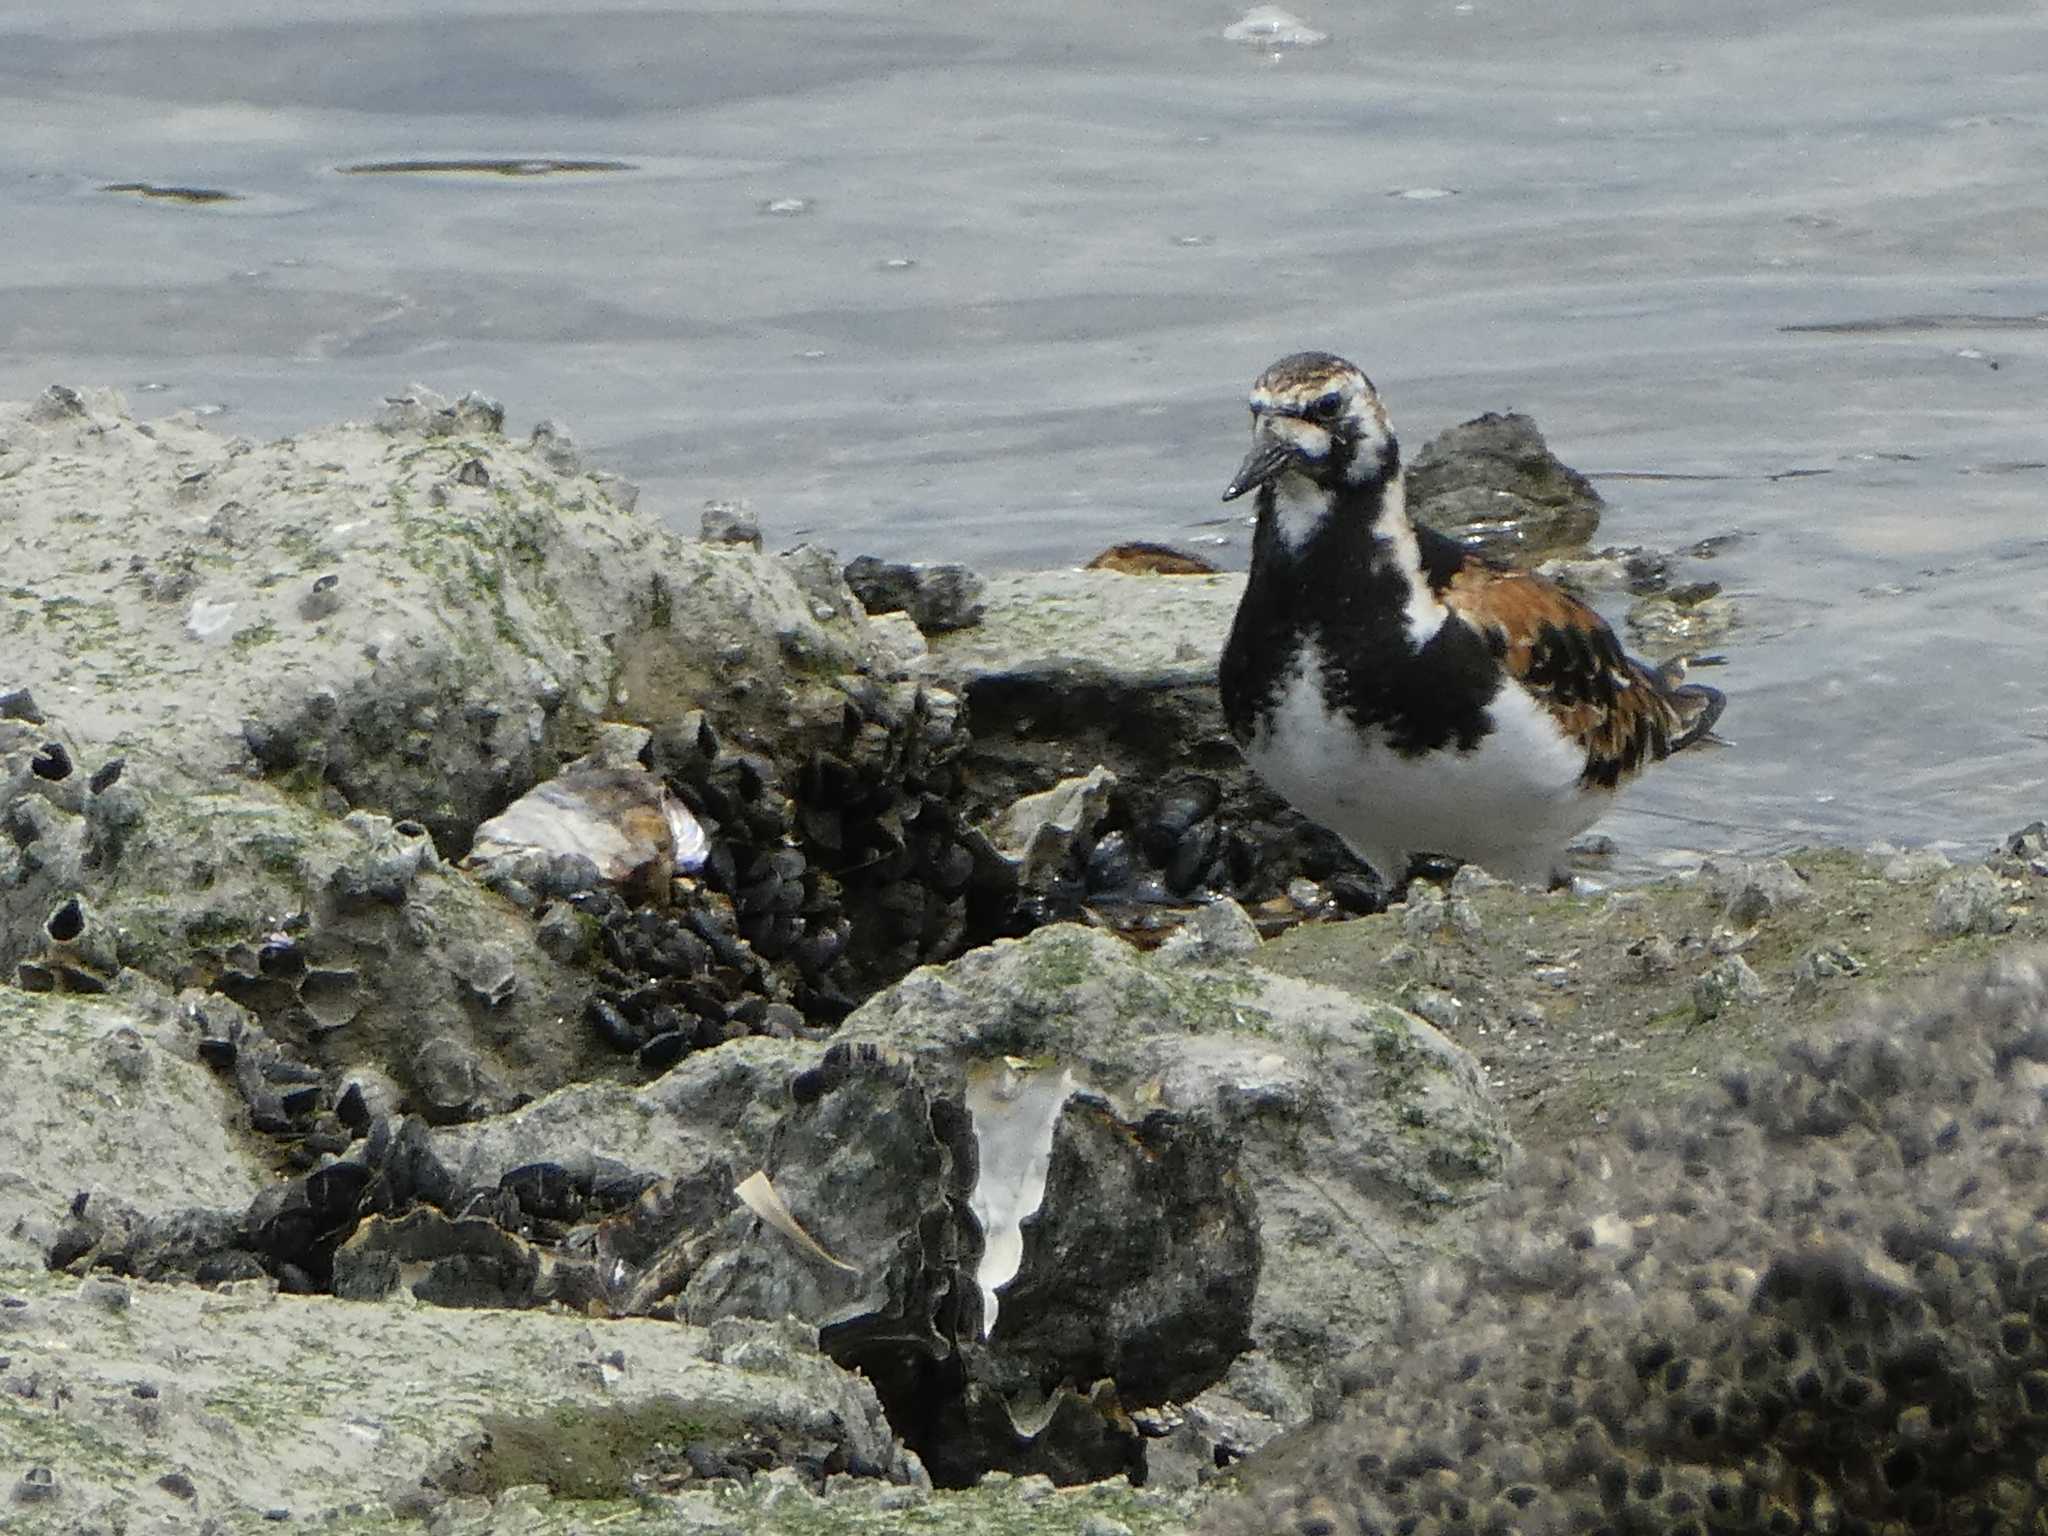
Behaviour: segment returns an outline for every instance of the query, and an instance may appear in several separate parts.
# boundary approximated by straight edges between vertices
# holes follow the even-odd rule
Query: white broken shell
[[[652,879],[664,882],[672,872],[695,872],[709,856],[708,838],[697,820],[656,775],[637,769],[570,769],[535,787],[499,815],[480,824],[467,864],[476,869],[503,858],[533,854],[581,856],[590,862],[604,881],[618,883]]]

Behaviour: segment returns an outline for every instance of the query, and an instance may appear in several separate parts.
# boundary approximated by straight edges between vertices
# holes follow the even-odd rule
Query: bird
[[[1342,839],[1392,894],[1404,887],[1411,859],[1425,854],[1476,864],[1501,879],[1547,888],[1564,883],[1563,851],[1645,766],[1709,738],[1726,702],[1718,690],[1685,682],[1683,661],[1656,668],[1628,656],[1604,619],[1549,580],[1499,566],[1408,517],[1401,449],[1375,386],[1360,367],[1330,352],[1308,351],[1285,356],[1261,373],[1249,393],[1253,446],[1222,495],[1226,502],[1255,492],[1257,513],[1249,575],[1220,659],[1218,677],[1225,722],[1254,773],[1298,810]]]

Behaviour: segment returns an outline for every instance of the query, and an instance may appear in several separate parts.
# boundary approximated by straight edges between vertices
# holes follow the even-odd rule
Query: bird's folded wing
[[[1453,575],[1438,594],[1454,616],[1478,632],[1509,674],[1531,692],[1587,754],[1582,782],[1590,787],[1614,787],[1650,761],[1662,759],[1703,731],[1696,718],[1719,700],[1709,689],[1672,689],[1654,671],[1626,655],[1614,633],[1595,611],[1558,587],[1531,575],[1505,572],[1470,561]]]

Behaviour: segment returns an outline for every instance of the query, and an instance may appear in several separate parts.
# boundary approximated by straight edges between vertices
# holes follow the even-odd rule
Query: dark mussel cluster
[[[548,1277],[538,1249],[570,1242],[578,1227],[633,1208],[653,1179],[595,1155],[573,1168],[546,1161],[512,1169],[491,1186],[465,1187],[436,1153],[426,1117],[388,1114],[356,1078],[334,1088],[238,1010],[210,998],[188,1002],[200,1057],[235,1083],[252,1120],[295,1175],[264,1188],[244,1212],[192,1209],[146,1218],[111,1195],[81,1192],[47,1257],[51,1269],[101,1269],[148,1279],[182,1278],[210,1285],[267,1275],[291,1292],[348,1294],[347,1276],[337,1274],[336,1253],[372,1216],[406,1217],[422,1260],[452,1258],[470,1290],[449,1304],[524,1306],[555,1299],[578,1300],[572,1284]]]
[[[793,772],[785,772],[766,756],[726,744],[709,721],[695,712],[656,733],[645,756],[705,829],[709,854],[694,880],[679,883],[671,901],[634,904],[610,889],[579,893],[568,904],[595,928],[599,989],[589,1005],[590,1024],[606,1042],[659,1072],[689,1052],[746,1034],[793,1035],[830,1028],[868,995],[922,963],[949,958],[975,936],[970,885],[991,866],[951,807],[952,762],[961,738],[950,702],[920,689],[901,699],[878,687],[870,697],[849,694]],[[575,958],[579,939],[557,921],[565,958]],[[1000,892],[983,891],[982,911],[1001,907]]]
[[[1085,905],[1127,917],[1148,908],[1166,915],[1213,896],[1228,896],[1250,909],[1283,900],[1291,881],[1308,880],[1337,910],[1360,913],[1379,910],[1386,897],[1370,870],[1333,835],[1282,806],[1250,808],[1231,805],[1218,778],[1188,773],[1157,787],[1120,788],[1110,796],[1107,813],[1092,837],[1079,840],[1069,872],[1029,913],[1041,921],[1073,916]]]

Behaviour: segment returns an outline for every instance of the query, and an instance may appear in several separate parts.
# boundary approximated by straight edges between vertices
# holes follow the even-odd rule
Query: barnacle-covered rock
[[[1730,1073],[1714,1098],[1528,1167],[1487,1215],[1471,1257],[1435,1271],[1416,1290],[1405,1328],[1354,1364],[1354,1401],[1342,1418],[1244,1464],[1245,1501],[1208,1525],[1214,1532],[1351,1532],[1446,1528],[1512,1531],[2033,1531],[2045,1507],[2037,1467],[2048,1446],[2048,1227],[2043,1226],[2042,1075],[2048,1068],[2048,971],[2037,960],[2008,960],[1978,978],[1828,1037],[1788,1045],[1773,1068]]]
[[[1195,955],[1155,961],[1102,932],[1056,925],[915,974],[867,1003],[844,1024],[838,1039],[907,1056],[928,1082],[964,1084],[987,1177],[1017,1179],[1021,1191],[972,1196],[983,1216],[994,1325],[976,1355],[982,1389],[1034,1402],[1052,1382],[1112,1379],[1123,1411],[1200,1392],[1254,1344],[1307,1392],[1328,1389],[1338,1341],[1383,1323],[1394,1306],[1393,1272],[1446,1240],[1437,1218],[1492,1188],[1512,1149],[1470,1058],[1407,1013],[1252,969],[1205,970]],[[1056,1077],[1047,1107],[1034,1117],[990,1116],[973,1078],[1007,1061]]]
[[[0,408],[11,470],[0,489],[12,581],[0,605],[9,645],[0,768],[0,974],[88,988],[106,979],[98,965],[43,964],[37,931],[70,903],[103,919],[118,961],[178,986],[234,971],[222,949],[263,944],[290,921],[311,969],[356,972],[363,1028],[394,1027],[400,990],[427,998],[430,1033],[451,1033],[517,1091],[550,1085],[508,1059],[555,1033],[528,1010],[580,1017],[585,997],[564,997],[551,961],[482,956],[448,986],[357,961],[370,929],[401,955],[427,932],[487,951],[472,901],[448,890],[443,862],[468,853],[479,826],[541,783],[565,790],[556,772],[620,721],[678,739],[675,722],[691,718],[724,739],[703,772],[724,788],[716,813],[744,940],[767,963],[791,962],[830,1017],[854,1000],[836,957],[869,954],[885,976],[939,953],[965,929],[957,893],[862,937],[833,908],[843,861],[849,895],[916,878],[944,854],[930,830],[959,746],[956,700],[906,679],[826,555],[811,549],[780,556],[686,541],[633,514],[629,487],[580,469],[548,433],[527,444],[502,437],[502,407],[412,390],[379,423],[262,445],[224,441],[184,416],[144,426],[114,396],[67,395],[78,407]],[[534,913],[567,887],[539,855],[500,881],[513,905]],[[104,479],[121,481],[120,560],[107,560]],[[798,793],[797,780],[828,760],[844,771],[830,793]],[[689,776],[654,760],[650,794],[682,794]],[[335,816],[383,818],[346,851]],[[791,853],[825,865],[792,896]],[[67,699],[66,718],[48,718],[46,699]],[[434,1016],[444,1001],[481,1017]],[[498,914],[503,946],[519,934]],[[641,763],[594,765],[631,775]]]
[[[232,1097],[194,1055],[189,1031],[170,999],[136,988],[111,997],[39,996],[0,986],[0,1037],[7,1065],[0,1073],[0,1113],[7,1149],[0,1175],[0,1262],[47,1262],[62,1246],[66,1262],[98,1244],[104,1217],[129,1223],[200,1207],[238,1213],[269,1178],[254,1148],[232,1129],[236,1116]]]

